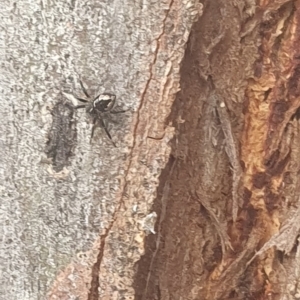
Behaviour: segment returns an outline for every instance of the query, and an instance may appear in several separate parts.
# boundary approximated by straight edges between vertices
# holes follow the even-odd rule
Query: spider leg
[[[105,131],[107,135],[111,141],[114,146],[115,147],[116,147],[115,143],[114,143],[110,134],[102,118],[99,116],[99,119],[101,127],[103,127],[103,128]]]
[[[123,113],[127,112],[124,110],[120,110],[122,111],[110,111],[111,114],[116,114]]]
[[[75,110],[76,109],[86,108],[86,105],[79,105],[75,106]]]
[[[86,100],[81,98],[75,97],[76,99],[82,102],[86,103],[90,102]]]
[[[79,80],[81,87],[84,93],[87,98],[91,98],[90,97],[82,82],[83,81]]]

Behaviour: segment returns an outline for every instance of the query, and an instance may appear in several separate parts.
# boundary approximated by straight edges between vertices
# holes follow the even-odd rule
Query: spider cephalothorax
[[[114,143],[110,134],[107,127],[107,123],[109,119],[109,114],[114,114],[123,113],[126,111],[114,111],[113,109],[116,102],[116,95],[110,93],[106,93],[100,94],[93,99],[92,99],[80,80],[81,87],[85,95],[89,100],[83,99],[78,97],[74,97],[78,100],[85,103],[85,105],[79,105],[75,107],[76,109],[85,108],[87,113],[91,116],[93,120],[93,124],[91,136],[91,142],[93,137],[95,128],[98,124],[104,129],[107,135],[112,142],[115,147],[116,147],[115,143]]]

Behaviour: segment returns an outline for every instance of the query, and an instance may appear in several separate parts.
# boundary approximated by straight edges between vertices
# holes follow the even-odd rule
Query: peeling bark
[[[175,127],[175,137],[172,141],[172,152],[175,162],[171,172],[162,176],[160,182],[161,192],[154,203],[154,207],[166,206],[166,212],[159,226],[157,238],[147,238],[145,254],[139,265],[135,283],[137,299],[295,299],[299,296],[298,286],[299,186],[299,96],[298,89],[299,1],[204,1],[203,15],[193,27],[181,69],[181,90],[177,96],[169,119]],[[167,182],[170,187],[167,198],[164,194],[163,187]],[[164,242],[157,244],[158,239]]]
[[[151,209],[161,171],[169,159],[170,148],[168,144],[174,133],[174,128],[165,122],[179,88],[179,70],[193,22],[201,15],[202,5],[195,0],[187,1],[170,0],[153,2],[145,1],[126,2],[117,0],[107,1],[48,1],[34,2],[27,0],[12,3],[8,0],[2,3],[0,14],[3,25],[1,40],[1,77],[2,94],[0,124],[2,134],[1,161],[1,194],[0,218],[1,254],[0,299],[132,299],[135,293],[132,283],[134,279],[134,266],[144,252],[144,237],[153,234],[156,212]],[[84,111],[73,111],[71,102],[65,94],[80,95],[80,79],[85,82],[94,95],[105,92],[116,94],[119,108],[127,111],[126,116],[112,120],[110,130],[116,149],[101,130],[97,130],[90,144],[91,126],[90,119]]]

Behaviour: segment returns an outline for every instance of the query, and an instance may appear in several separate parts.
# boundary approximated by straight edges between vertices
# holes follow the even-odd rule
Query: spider
[[[100,94],[93,99],[90,96],[84,86],[81,80],[79,82],[84,94],[89,100],[83,99],[75,96],[76,99],[86,104],[80,105],[75,106],[75,110],[76,109],[86,108],[86,112],[92,117],[93,121],[93,125],[91,135],[90,144],[92,140],[96,126],[99,124],[105,131],[108,137],[111,141],[115,148],[117,146],[113,141],[111,136],[108,130],[106,122],[109,117],[109,114],[117,114],[127,112],[123,110],[119,111],[113,110],[114,106],[116,102],[116,95],[110,93],[106,93]]]

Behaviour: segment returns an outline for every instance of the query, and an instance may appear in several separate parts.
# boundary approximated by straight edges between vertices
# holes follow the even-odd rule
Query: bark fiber
[[[300,102],[299,65],[300,1],[203,1],[203,14],[193,27],[181,69],[180,91],[175,100],[170,117],[175,127],[175,136],[172,142],[171,158],[168,166],[161,176],[158,198],[154,204],[157,212],[161,209],[156,226],[157,236],[147,238],[145,255],[140,262],[135,282],[138,299],[223,299],[299,299],[299,250],[298,246],[300,208],[299,197],[299,112]]]

